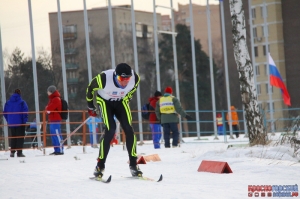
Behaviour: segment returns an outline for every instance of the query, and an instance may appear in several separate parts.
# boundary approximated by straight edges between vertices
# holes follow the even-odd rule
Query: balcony
[[[78,78],[67,78],[67,83],[70,84],[77,84],[78,82]]]
[[[75,32],[71,32],[67,33],[63,33],[63,39],[66,40],[72,40],[77,38],[77,33]]]
[[[69,40],[78,38],[77,37],[77,33],[75,32],[67,32],[69,33],[65,33],[63,34],[64,40]]]
[[[75,70],[79,68],[78,64],[74,63],[66,63],[66,69],[69,70]]]
[[[73,55],[77,53],[77,49],[75,48],[67,48],[63,51],[65,51],[65,55]]]

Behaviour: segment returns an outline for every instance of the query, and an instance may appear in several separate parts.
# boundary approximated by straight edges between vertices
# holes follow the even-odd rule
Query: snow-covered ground
[[[118,198],[181,199],[189,199],[210,198],[219,199],[223,198],[234,199],[248,198],[248,185],[300,185],[300,164],[298,159],[292,157],[292,149],[286,146],[277,146],[273,144],[263,147],[227,147],[231,145],[240,143],[229,139],[229,143],[214,143],[212,136],[208,140],[197,141],[193,138],[184,138],[185,143],[181,144],[181,148],[159,149],[154,149],[152,144],[148,142],[142,146],[137,147],[138,154],[145,155],[158,154],[161,160],[157,162],[149,162],[139,165],[145,176],[156,179],[163,173],[163,182],[155,182],[123,178],[131,175],[127,164],[128,156],[122,145],[117,145],[111,148],[106,164],[105,178],[112,174],[112,182],[108,184],[90,180],[95,166],[98,153],[98,149],[86,145],[84,154],[82,146],[74,146],[69,149],[65,149],[65,156],[44,156],[43,151],[35,149],[24,150],[25,158],[9,158],[9,151],[0,151],[0,199],[50,199],[61,198],[65,199],[98,198],[106,198],[111,199]],[[202,160],[210,160],[227,162],[232,170],[232,174],[221,174],[197,171]],[[241,135],[238,140],[245,144],[248,140]],[[52,153],[53,148],[46,148],[46,154]],[[276,140],[278,136],[271,138]]]

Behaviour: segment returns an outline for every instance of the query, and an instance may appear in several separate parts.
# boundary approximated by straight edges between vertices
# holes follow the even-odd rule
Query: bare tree
[[[244,105],[246,114],[246,122],[249,134],[250,145],[261,144],[266,144],[266,134],[262,123],[262,119],[257,102],[257,95],[255,86],[254,81],[254,76],[252,63],[250,58],[246,41],[246,36],[245,17],[244,13],[242,0],[230,0],[230,8],[232,24],[233,46],[235,59],[237,64],[237,68],[239,75],[240,89],[241,93],[242,101]]]

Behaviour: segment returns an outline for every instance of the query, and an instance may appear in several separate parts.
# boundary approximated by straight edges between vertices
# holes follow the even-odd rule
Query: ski
[[[143,176],[140,177],[136,176],[137,177],[133,176],[129,177],[126,177],[124,178],[135,179],[148,181],[161,182],[163,179],[162,173],[157,181],[156,179],[155,181],[155,179]]]
[[[110,183],[111,181],[112,176],[110,175],[106,180],[102,178],[94,177],[90,177],[89,179],[101,182],[106,183]]]

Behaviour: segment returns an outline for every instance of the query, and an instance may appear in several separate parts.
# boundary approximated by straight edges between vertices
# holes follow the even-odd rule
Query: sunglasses
[[[120,81],[129,81],[131,77],[132,76],[126,75],[119,76],[118,74],[117,79]]]

